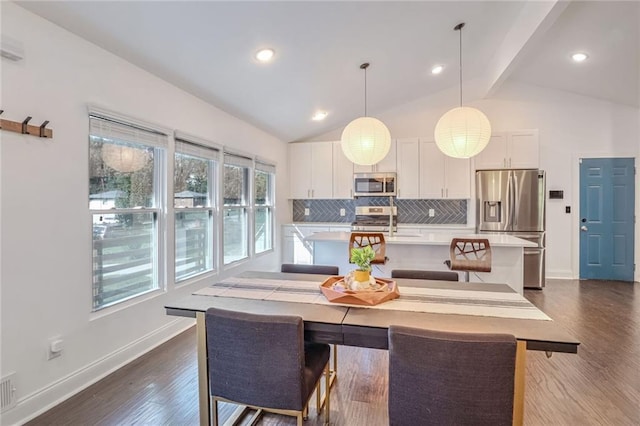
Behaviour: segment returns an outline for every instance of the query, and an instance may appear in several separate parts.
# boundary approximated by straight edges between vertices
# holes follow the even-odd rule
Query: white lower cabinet
[[[313,264],[313,244],[303,240],[314,232],[326,232],[330,231],[330,227],[326,226],[310,225],[283,225],[283,247],[281,255],[282,259],[282,263],[309,264]]]

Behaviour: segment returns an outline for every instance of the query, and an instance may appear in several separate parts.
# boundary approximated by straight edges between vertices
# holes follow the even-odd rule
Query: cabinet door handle
[[[507,167],[506,162],[506,158],[503,158],[503,167],[505,168]]]
[[[444,190],[445,189],[441,188],[441,197],[444,197]]]
[[[509,167],[513,166],[512,165],[512,158],[509,158]]]
[[[448,199],[448,187],[445,191],[446,196]]]
[[[311,189],[311,197],[314,198],[314,189]]]

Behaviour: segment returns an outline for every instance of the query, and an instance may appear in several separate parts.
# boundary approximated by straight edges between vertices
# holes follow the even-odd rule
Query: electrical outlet
[[[346,215],[346,212],[344,208],[341,208],[340,211],[340,216],[342,216],[342,217]]]
[[[310,210],[309,208],[305,208],[304,210],[304,214],[305,216],[309,216],[310,214]]]
[[[435,210],[431,208],[428,211],[428,216],[430,217],[434,217],[435,215]]]
[[[58,336],[59,337],[54,337],[49,339],[48,344],[48,360],[50,360],[61,356],[63,351],[63,342],[62,338]]]

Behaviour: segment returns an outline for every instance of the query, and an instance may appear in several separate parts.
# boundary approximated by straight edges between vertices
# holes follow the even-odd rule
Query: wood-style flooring
[[[582,342],[577,355],[555,353],[549,360],[543,352],[527,351],[525,425],[640,425],[640,305],[639,284],[601,281],[550,280],[543,291],[527,290],[524,295]],[[195,328],[192,328],[126,366],[28,423],[28,425],[198,425],[196,346]],[[332,391],[331,410],[331,423],[336,425],[373,426],[387,424],[387,351],[340,346],[339,351],[339,377]],[[267,425],[295,425],[295,419],[267,414],[260,424]],[[318,420],[313,404],[307,425],[322,425],[322,415]],[[226,405],[221,413],[223,419],[229,416],[233,407]]]

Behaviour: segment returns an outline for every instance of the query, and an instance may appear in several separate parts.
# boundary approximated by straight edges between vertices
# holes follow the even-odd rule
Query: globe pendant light
[[[390,148],[391,142],[390,132],[384,124],[378,119],[371,117],[367,117],[366,101],[366,70],[369,66],[369,63],[364,63],[359,67],[364,70],[365,80],[365,110],[364,116],[351,121],[344,129],[341,138],[341,147],[346,157],[352,162],[359,165],[372,165],[381,161],[387,154]]]
[[[470,158],[480,153],[487,145],[491,136],[491,128],[490,123],[486,115],[479,110],[474,108],[462,106],[462,29],[466,23],[461,23],[455,26],[453,30],[460,31],[460,107],[454,108],[450,110],[441,117],[436,125],[434,133],[436,143],[438,147],[445,155],[456,158]]]
[[[118,144],[103,144],[102,149],[102,158],[105,164],[117,171],[125,173],[129,173],[137,171],[143,168],[147,162],[149,158],[146,150]]]

